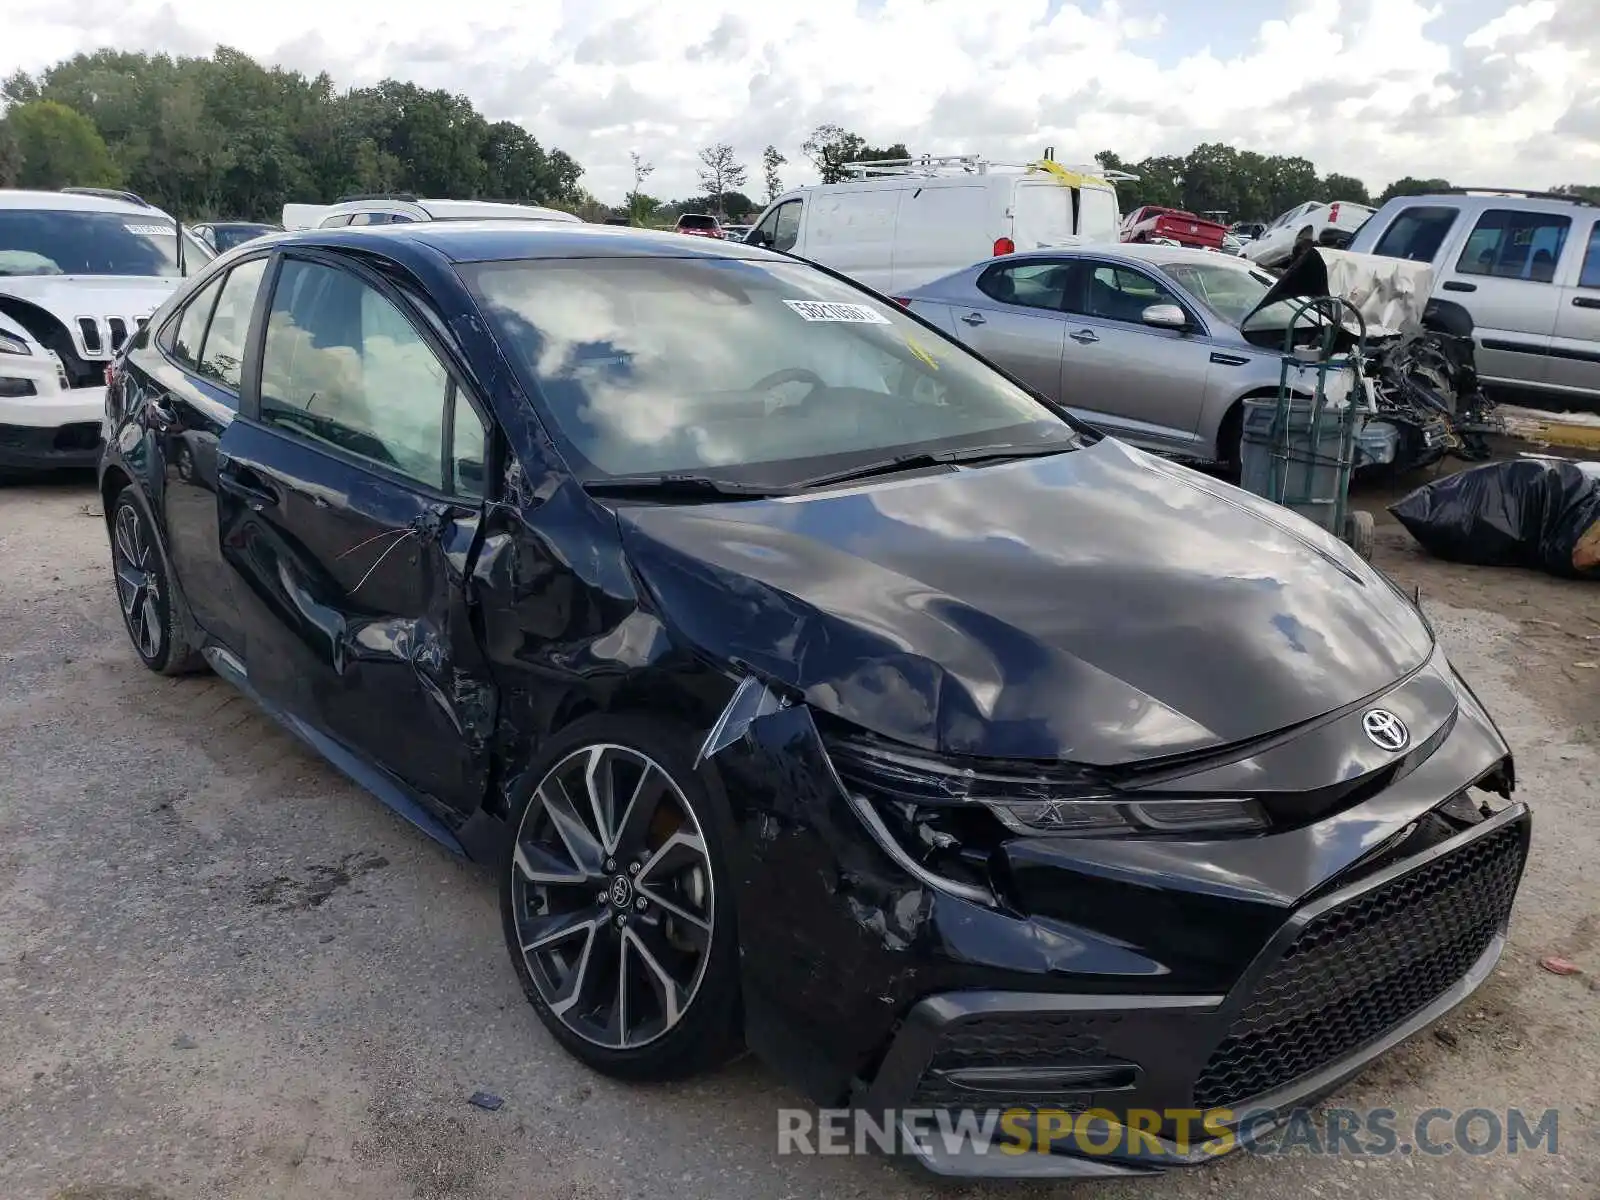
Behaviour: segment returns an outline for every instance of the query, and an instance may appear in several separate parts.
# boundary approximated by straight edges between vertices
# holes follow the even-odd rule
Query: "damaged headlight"
[[[1269,821],[1258,801],[1246,798],[1141,796],[1116,790],[1087,770],[1069,767],[1051,767],[1035,771],[983,770],[890,748],[860,737],[830,737],[826,748],[843,783],[890,804],[920,806],[982,806],[1012,833],[1024,836],[1242,832],[1267,829]]]

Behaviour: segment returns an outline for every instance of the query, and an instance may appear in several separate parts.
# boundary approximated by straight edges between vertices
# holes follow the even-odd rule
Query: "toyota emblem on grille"
[[[1365,734],[1376,746],[1388,751],[1397,751],[1403,749],[1409,741],[1409,733],[1404,723],[1395,714],[1383,709],[1372,709],[1363,714],[1362,723]]]

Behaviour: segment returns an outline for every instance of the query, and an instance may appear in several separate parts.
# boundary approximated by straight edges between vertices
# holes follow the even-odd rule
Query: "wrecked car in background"
[[[1258,346],[1283,348],[1282,327],[1299,300],[1331,294],[1352,304],[1364,324],[1359,330],[1351,323],[1349,341],[1364,335],[1366,352],[1362,364],[1362,399],[1367,411],[1360,442],[1361,466],[1406,470],[1431,465],[1448,455],[1475,462],[1489,457],[1487,436],[1504,428],[1495,405],[1482,387],[1475,367],[1472,320],[1458,304],[1430,299],[1432,279],[1426,264],[1323,248],[1304,251],[1243,322],[1246,337]]]
[[[750,245],[594,226],[536,227],[503,222],[324,230],[252,241],[193,281],[140,333],[112,376],[101,480],[118,596],[138,658],[168,674],[207,664],[439,842],[497,871],[508,952],[531,1005],[557,1041],[594,1069],[635,1080],[706,1071],[746,1044],[821,1100],[885,1109],[1273,1109],[1317,1096],[1472,993],[1496,964],[1529,843],[1530,811],[1513,798],[1513,755],[1410,601],[1340,543],[1284,510],[1088,430],[931,327],[838,275]],[[924,1154],[935,1170],[1107,1174],[1149,1166],[1117,1155],[1083,1158],[1061,1139],[1023,1164]],[[1189,1161],[1166,1126],[1167,1162]]]

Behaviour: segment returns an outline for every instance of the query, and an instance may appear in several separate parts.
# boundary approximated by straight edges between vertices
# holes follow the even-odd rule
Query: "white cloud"
[[[1600,65],[1600,48],[1560,36],[1595,0],[1532,0],[1507,6],[1454,46],[1439,40],[1440,6],[1413,0],[1285,0],[1281,16],[1233,35],[1238,53],[1173,51],[1170,19],[1123,2],[1052,5],[1048,0],[826,0],[753,8],[744,0],[698,0],[691,6],[643,0],[471,0],[386,8],[344,0],[280,0],[270,5],[229,8],[200,0],[122,0],[63,6],[55,0],[8,0],[0,70],[37,69],[74,52],[106,46],[186,52],[218,42],[353,86],[391,75],[468,94],[488,117],[518,119],[548,146],[560,146],[584,164],[586,187],[615,201],[630,184],[628,152],[635,148],[657,165],[650,188],[669,197],[694,192],[696,148],[722,139],[735,144],[758,191],[760,148],[772,141],[788,156],[787,183],[812,181],[798,148],[813,125],[832,120],[880,145],[902,140],[919,152],[979,151],[995,157],[1033,157],[1050,144],[1061,159],[1083,161],[1109,147],[1127,158],[1186,152],[1203,139],[1311,158],[1321,170],[1357,175],[1376,187],[1402,175],[1514,181],[1532,187],[1593,180],[1600,162],[1586,87]]]

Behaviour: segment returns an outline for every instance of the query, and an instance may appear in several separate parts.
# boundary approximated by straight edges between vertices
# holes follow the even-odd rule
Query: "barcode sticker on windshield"
[[[124,228],[129,233],[140,236],[175,236],[175,228],[170,226],[142,224],[125,224]]]
[[[848,303],[784,300],[785,304],[809,322],[832,322],[890,324],[889,318],[870,306]]]

